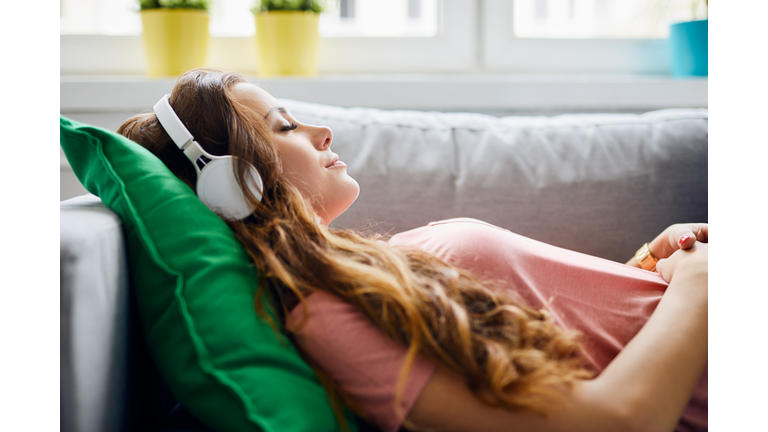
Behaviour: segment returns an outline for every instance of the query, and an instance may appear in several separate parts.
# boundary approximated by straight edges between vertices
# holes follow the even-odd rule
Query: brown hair
[[[172,89],[170,101],[175,111],[199,143],[211,154],[231,154],[254,165],[264,180],[264,198],[261,203],[248,196],[257,209],[244,221],[227,221],[262,274],[255,300],[256,311],[264,315],[261,294],[265,289],[272,294],[284,326],[285,314],[300,302],[307,317],[306,295],[317,290],[325,290],[358,307],[384,333],[408,347],[405,363],[398,382],[395,405],[399,409],[404,384],[417,354],[444,365],[463,376],[476,396],[486,403],[511,409],[525,408],[543,414],[553,411],[563,399],[563,388],[570,388],[576,380],[592,377],[576,354],[579,334],[559,328],[546,312],[534,310],[504,290],[490,290],[489,284],[431,254],[417,248],[385,245],[381,236],[331,229],[320,223],[310,204],[297,189],[280,178],[281,165],[263,119],[251,109],[235,101],[230,92],[234,84],[247,81],[238,74],[208,69],[195,69],[184,74]],[[153,114],[140,114],[126,121],[117,132],[146,147],[156,155],[181,179],[194,188],[195,169],[171,141]],[[344,427],[339,397],[359,415],[366,415],[308,358],[326,388],[337,416]],[[245,163],[238,167],[240,186],[245,182]]]

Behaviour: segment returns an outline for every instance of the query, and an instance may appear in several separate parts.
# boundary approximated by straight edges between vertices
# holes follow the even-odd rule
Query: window
[[[60,0],[60,34],[65,35],[139,35],[141,31],[141,25],[138,13],[138,2],[134,0]]]
[[[483,0],[482,64],[486,71],[493,72],[595,74],[668,74],[670,69],[669,53],[665,35],[667,25],[684,10],[670,0],[513,0]],[[691,2],[684,2],[690,8]]]
[[[339,0],[330,4],[330,8],[321,15],[320,32],[323,37],[436,37],[438,30],[438,0]],[[106,35],[137,36],[141,34],[141,24],[137,0],[61,0],[61,34],[70,35]],[[254,34],[254,20],[250,10],[255,0],[214,0],[211,5],[210,33],[215,37],[248,37]]]
[[[348,0],[340,3],[321,23],[324,36],[321,40],[318,69],[321,74],[346,73],[419,73],[464,72],[472,69],[476,61],[477,26],[477,0]],[[140,22],[133,0],[62,0],[60,73],[66,75],[118,75],[144,74],[146,69],[142,42],[139,36]],[[251,0],[218,0],[214,3],[210,27],[212,35],[208,62],[211,66],[252,74],[258,71],[252,15],[249,11],[252,4]],[[383,34],[382,26],[368,26],[377,10],[385,7],[395,19],[388,34]],[[104,19],[102,24],[85,23],[86,17],[100,14]],[[119,12],[125,17],[119,26],[113,21]],[[220,17],[231,17],[230,21]]]
[[[334,8],[321,15],[320,74],[359,73],[505,73],[667,74],[670,68],[665,37],[670,19],[691,19],[693,0],[682,2],[671,0],[338,0]],[[61,0],[61,75],[86,75],[143,74],[146,68],[140,33],[141,27],[136,0]],[[251,0],[213,0],[209,65],[250,74],[258,71]],[[698,17],[705,11],[704,0],[699,0]]]
[[[688,2],[665,0],[515,0],[512,12],[514,36],[518,38],[569,38],[590,39],[603,38],[607,39],[626,38],[644,39],[649,38],[661,39],[668,37],[668,25],[670,21],[682,21],[706,16],[706,5],[704,1],[693,0]]]
[[[435,37],[438,33],[438,0],[339,0],[335,7],[322,15],[320,25],[320,32],[323,37]]]

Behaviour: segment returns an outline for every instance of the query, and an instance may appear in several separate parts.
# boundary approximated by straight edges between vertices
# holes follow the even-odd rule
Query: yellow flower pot
[[[259,74],[264,77],[284,75],[313,76],[317,75],[317,54],[319,39],[318,27],[319,21],[319,14],[311,12],[295,11],[269,11],[255,14],[256,38],[257,53],[259,60]]]
[[[155,77],[178,76],[190,69],[206,66],[209,41],[209,33],[208,29],[209,19],[207,12],[201,10],[187,9],[148,9],[140,12],[143,30],[142,34],[148,67],[148,76]]]

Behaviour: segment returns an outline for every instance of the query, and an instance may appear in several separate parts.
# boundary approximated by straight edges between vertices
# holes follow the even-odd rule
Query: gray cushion
[[[348,166],[348,172],[362,186],[358,201],[332,225],[336,227],[360,227],[375,223],[375,230],[395,233],[421,226],[431,221],[454,217],[474,217],[551,244],[618,261],[626,261],[642,243],[650,240],[673,222],[707,222],[707,110],[695,109],[662,110],[643,114],[589,114],[548,117],[497,117],[476,114],[378,110],[365,108],[344,108],[287,100],[282,100],[300,121],[331,126],[335,134],[332,148]]]

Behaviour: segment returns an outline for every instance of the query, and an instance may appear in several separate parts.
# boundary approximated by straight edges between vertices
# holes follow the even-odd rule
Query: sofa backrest
[[[361,108],[343,108],[285,100],[282,101],[301,122],[330,126],[334,133],[332,148],[348,166],[348,173],[359,182],[362,191],[357,201],[331,226],[347,228],[366,227],[393,234],[420,226],[436,220],[455,217],[473,217],[550,244],[622,262],[627,261],[638,247],[675,222],[707,222],[707,160],[708,156],[707,109],[672,109],[639,114],[586,114],[549,117],[495,117],[481,114],[395,111]]]

